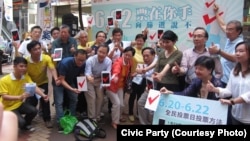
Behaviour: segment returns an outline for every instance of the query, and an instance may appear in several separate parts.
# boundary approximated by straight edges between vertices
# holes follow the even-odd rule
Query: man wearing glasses
[[[211,46],[209,49],[210,54],[217,54],[221,56],[221,62],[223,70],[223,76],[221,79],[223,83],[224,87],[226,87],[226,85],[229,79],[229,75],[231,71],[235,65],[236,59],[234,53],[235,55],[235,47],[238,43],[243,41],[243,36],[241,35],[243,28],[241,22],[236,20],[229,21],[226,25],[223,20],[219,14],[219,9],[218,5],[215,4],[214,7],[214,11],[218,22],[221,28],[226,34],[227,38],[225,46],[223,50],[222,50],[215,46]]]
[[[226,34],[227,38],[225,46],[223,50],[222,50],[216,46],[211,46],[209,49],[210,54],[217,54],[221,56],[220,59],[222,66],[223,70],[223,74],[224,74],[221,80],[223,84],[223,87],[226,87],[227,83],[228,82],[231,70],[233,69],[236,63],[235,52],[235,47],[238,43],[243,41],[243,37],[241,34],[243,29],[242,25],[240,21],[235,20],[229,21],[226,25],[225,23],[219,14],[219,6],[215,4],[214,5],[213,9],[216,16],[216,18],[221,28]],[[228,120],[227,118],[228,123],[226,124],[231,124],[231,106],[229,106],[228,113]]]
[[[177,66],[172,67],[172,73],[177,74],[181,76],[186,75],[185,77],[185,81],[186,83],[184,87],[186,87],[190,84],[191,84],[192,79],[196,78],[195,72],[195,68],[194,64],[197,58],[201,56],[210,56],[210,54],[207,49],[206,46],[206,41],[207,41],[209,36],[205,28],[201,27],[196,27],[193,32],[193,38],[194,48],[190,48],[184,51],[183,54],[182,60],[180,66],[176,65]],[[217,78],[221,78],[222,74],[222,67],[220,61],[218,57],[214,57],[215,65],[215,77]]]

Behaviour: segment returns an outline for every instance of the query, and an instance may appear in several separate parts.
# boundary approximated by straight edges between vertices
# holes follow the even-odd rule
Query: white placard
[[[25,86],[25,92],[29,94],[30,96],[34,96],[36,87],[36,83],[26,83]]]
[[[87,91],[87,85],[86,76],[80,76],[78,77],[77,78],[77,86],[79,91]]]
[[[115,15],[116,17],[116,21],[121,21],[122,19],[122,10],[120,9],[116,9]]]
[[[153,89],[150,89],[149,92],[145,106],[145,108],[150,109],[148,110],[156,111],[159,101],[161,93],[159,93],[161,92]]]
[[[107,23],[109,24],[106,24],[110,27],[114,27],[114,18],[112,16],[108,16],[107,19]]]
[[[191,97],[187,96],[183,96],[172,94],[161,94],[160,98],[159,99],[157,109],[154,113],[153,122],[152,124],[155,125],[161,124],[162,125],[226,125],[227,121],[227,119],[228,105],[224,104],[223,104],[218,100],[213,100]]]
[[[150,30],[148,31],[148,35],[147,39],[149,39],[149,42],[157,42],[158,40],[158,34],[156,30]]]
[[[56,48],[54,51],[53,57],[53,61],[61,61],[62,59],[62,55],[63,49],[61,48]]]
[[[109,86],[110,86],[111,74],[109,71],[102,71],[101,78],[102,82],[102,86],[106,87]]]
[[[87,17],[88,24],[91,28],[94,24],[95,26],[95,21],[93,16],[88,16],[90,17]]]

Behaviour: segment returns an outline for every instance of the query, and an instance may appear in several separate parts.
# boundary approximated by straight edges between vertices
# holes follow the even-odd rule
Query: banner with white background
[[[92,26],[94,36],[97,31],[101,30],[105,31],[105,27],[109,24],[107,18],[111,16],[115,18],[117,8],[122,10],[121,14],[122,18],[119,22],[119,27],[123,29],[123,40],[127,40],[130,41],[135,39],[136,34],[140,33],[146,26],[150,32],[150,30],[157,30],[161,29],[168,30],[173,30],[177,34],[179,38],[177,44],[178,49],[184,49],[188,48],[193,47],[192,37],[192,33],[195,27],[202,26],[200,27],[205,27],[209,34],[209,39],[207,42],[207,46],[210,46],[211,42],[217,43],[224,47],[226,36],[224,32],[220,28],[216,20],[215,15],[213,11],[213,6],[215,3],[219,5],[220,15],[224,19],[226,23],[231,20],[237,20],[242,21],[243,17],[243,10],[244,0],[185,0],[126,0],[92,0],[92,16],[94,17],[95,25]]]

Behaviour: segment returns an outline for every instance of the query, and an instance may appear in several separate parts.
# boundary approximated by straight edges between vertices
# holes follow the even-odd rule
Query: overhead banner
[[[51,1],[49,0],[39,0],[38,5],[37,12],[38,10],[37,14],[38,18],[37,19],[37,25],[41,26],[41,27],[43,30],[42,36],[42,40],[47,41],[45,42],[49,43],[51,39],[50,31],[53,26],[52,13]]]
[[[123,29],[123,40],[127,40],[130,41],[135,39],[136,34],[141,33],[144,28],[147,27],[149,31],[168,30],[173,30],[178,36],[178,40],[177,44],[178,48],[183,49],[193,47],[192,36],[193,29],[199,26],[205,27],[209,34],[209,39],[207,43],[207,46],[211,44],[211,42],[218,43],[223,47],[225,43],[226,35],[220,28],[218,24],[213,10],[213,6],[215,3],[219,5],[220,16],[224,19],[226,23],[231,20],[237,20],[242,21],[243,17],[243,10],[244,0],[175,0],[109,0],[92,0],[92,15],[95,21],[95,24],[92,28],[94,33],[100,30],[105,30],[106,26],[112,24],[115,20],[118,21],[119,27]],[[111,33],[108,35],[111,36]]]

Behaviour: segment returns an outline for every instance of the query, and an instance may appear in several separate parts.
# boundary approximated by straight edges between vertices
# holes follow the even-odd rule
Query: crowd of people
[[[250,89],[248,86],[250,83],[250,43],[243,41],[241,21],[233,20],[225,24],[218,14],[219,9],[217,5],[214,5],[214,11],[220,26],[227,36],[225,47],[219,49],[214,43],[210,46],[206,46],[209,35],[204,27],[196,27],[193,32],[193,46],[183,51],[178,49],[177,43],[179,38],[177,34],[171,30],[165,30],[156,46],[147,46],[147,28],[142,33],[135,34],[135,40],[130,42],[128,46],[128,41],[122,41],[123,31],[120,27],[115,27],[112,31],[112,35],[109,37],[108,31],[97,31],[94,42],[88,40],[88,30],[82,30],[74,37],[70,37],[70,26],[64,25],[51,29],[52,42],[48,44],[41,40],[42,28],[38,26],[31,27],[30,38],[24,40],[19,44],[13,43],[15,50],[15,58],[13,62],[13,72],[0,79],[0,89],[1,101],[5,110],[14,112],[17,118],[19,128],[25,130],[34,131],[35,129],[32,125],[32,121],[39,111],[41,114],[47,128],[54,127],[51,121],[50,104],[55,103],[56,119],[59,133],[63,131],[59,121],[63,117],[65,108],[69,109],[72,115],[76,116],[76,112],[86,112],[88,117],[99,122],[103,116],[102,109],[105,95],[109,100],[109,108],[112,120],[111,126],[116,129],[118,125],[126,120],[123,115],[125,87],[128,77],[132,77],[132,90],[129,96],[128,104],[129,112],[128,119],[134,123],[137,116],[141,125],[145,125],[152,124],[152,119],[153,111],[144,108],[149,90],[146,81],[148,77],[152,78],[155,84],[153,88],[164,94],[174,93],[174,94],[221,101],[221,103],[230,105],[228,113],[228,124],[239,125],[250,124],[250,112],[246,112],[250,107]],[[76,78],[79,76],[86,76],[87,86],[87,92],[82,92],[78,90]],[[102,86],[102,71],[111,72],[111,81],[110,86]],[[24,87],[26,83],[36,83],[35,91],[37,94],[33,96],[26,92]],[[55,50],[60,48],[62,49],[62,60],[58,61],[53,61]],[[49,79],[52,79],[53,93],[53,101],[49,101]],[[182,83],[181,78],[185,78],[185,83]],[[133,105],[136,99],[137,104]]]

